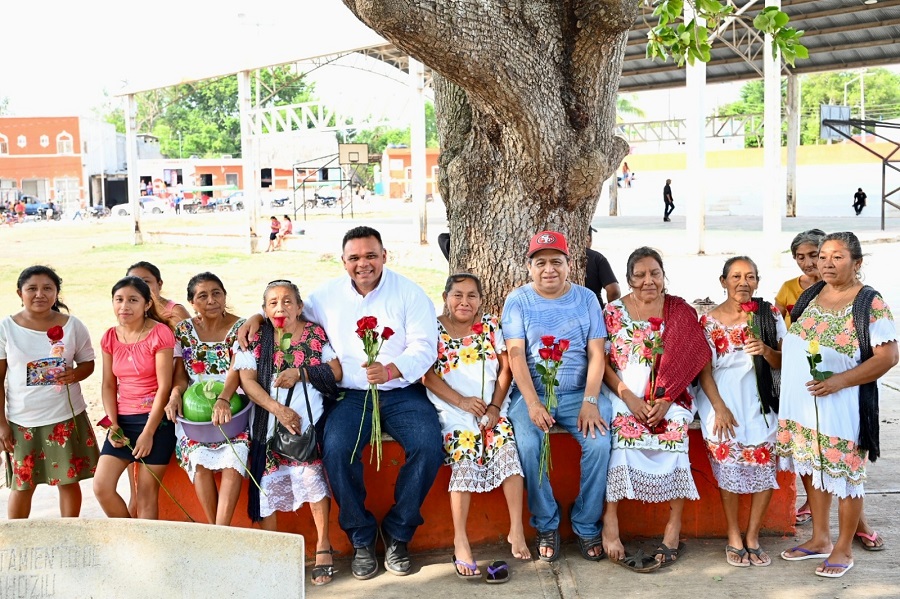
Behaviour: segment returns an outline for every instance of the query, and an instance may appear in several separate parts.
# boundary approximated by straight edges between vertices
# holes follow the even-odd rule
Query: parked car
[[[45,202],[41,202],[32,196],[23,196],[22,198],[25,202],[25,217],[35,217],[44,221],[47,217],[47,211],[52,208],[53,212],[52,216],[53,220],[60,220],[61,216],[61,211],[58,205]]]
[[[169,210],[169,201],[147,196],[141,199],[142,213],[160,214]],[[121,216],[126,216],[131,214],[131,207],[129,202],[117,205],[112,208],[112,213]]]

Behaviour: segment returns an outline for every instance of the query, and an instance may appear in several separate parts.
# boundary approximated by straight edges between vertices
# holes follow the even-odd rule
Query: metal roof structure
[[[785,70],[797,74],[858,68],[900,63],[900,0],[883,0],[867,5],[863,0],[782,0],[782,10],[790,16],[789,26],[806,32],[800,41],[809,49],[809,58],[796,61],[796,67],[785,66]],[[761,78],[763,71],[763,37],[752,27],[753,18],[766,6],[763,0],[732,0],[736,14],[716,30],[711,59],[706,68],[706,81],[710,84]],[[663,63],[645,58],[645,50],[648,30],[658,22],[652,15],[652,8],[644,7],[629,35],[619,91],[626,93],[683,86],[685,82],[685,70],[672,62]]]

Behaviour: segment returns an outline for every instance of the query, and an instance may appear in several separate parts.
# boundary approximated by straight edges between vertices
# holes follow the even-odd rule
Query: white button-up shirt
[[[356,333],[357,321],[364,316],[377,317],[377,330],[380,334],[386,325],[396,333],[382,345],[377,361],[385,365],[393,363],[402,375],[378,387],[383,390],[398,389],[418,381],[435,362],[437,355],[437,331],[435,306],[422,289],[412,281],[385,268],[376,288],[364,296],[358,292],[349,276],[340,277],[325,284],[311,294],[304,304],[304,317],[323,326],[340,361],[343,371],[343,377],[338,386],[350,389],[365,390],[368,386],[364,364],[367,360],[362,341]]]

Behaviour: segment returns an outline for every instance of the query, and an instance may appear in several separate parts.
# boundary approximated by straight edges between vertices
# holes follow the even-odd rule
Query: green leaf
[[[282,351],[287,351],[290,347],[290,342],[293,334],[288,333],[283,335],[280,342],[279,347]]]
[[[774,13],[774,21],[775,27],[781,28],[787,25],[790,19],[788,15],[784,12],[780,10]]]

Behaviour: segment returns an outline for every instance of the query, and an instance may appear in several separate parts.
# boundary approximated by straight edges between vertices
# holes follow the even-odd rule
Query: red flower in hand
[[[659,331],[663,322],[663,318],[651,317],[648,320],[650,327],[651,331]]]
[[[195,361],[191,363],[191,369],[195,374],[200,375],[205,372],[205,364],[201,361]]]
[[[98,421],[97,425],[107,430],[110,426],[111,428],[112,423],[108,415],[106,415],[99,421]]]
[[[384,327],[383,331],[382,332],[382,338],[386,341],[392,336],[394,335],[395,331],[389,327]]]
[[[546,335],[541,337],[541,343],[546,347],[551,347],[554,345],[555,341],[555,337],[551,335]]]
[[[563,351],[557,346],[551,349],[551,360],[558,362],[562,360]]]
[[[374,330],[377,326],[377,318],[373,316],[363,316],[357,323],[358,329],[367,330]]]
[[[559,349],[560,352],[564,352],[568,350],[570,346],[570,341],[567,339],[560,339],[557,345]]]
[[[276,316],[271,319],[274,327],[279,329],[283,329],[286,320],[286,316]]]
[[[544,347],[539,349],[539,354],[542,360],[548,360],[551,358],[552,352],[552,348],[548,347]]]
[[[483,322],[478,322],[473,325],[472,328],[473,333],[477,335],[480,335],[484,333],[484,326]]]
[[[789,313],[793,311],[794,305],[795,304],[790,304],[786,306],[786,311]]]
[[[62,340],[64,336],[63,328],[58,325],[50,328],[46,333],[51,342],[57,342]]]
[[[758,310],[758,303],[755,301],[749,301],[741,304],[741,310],[745,312],[752,313],[756,313]]]

